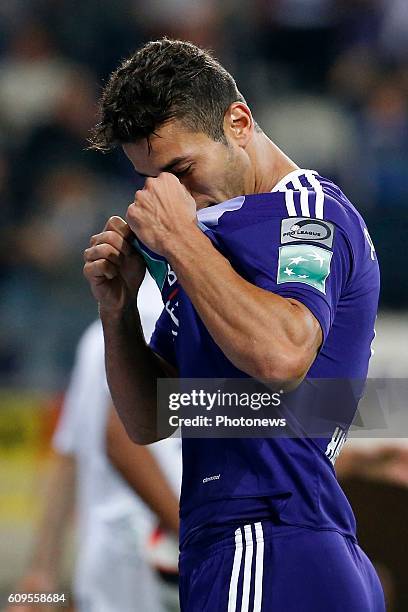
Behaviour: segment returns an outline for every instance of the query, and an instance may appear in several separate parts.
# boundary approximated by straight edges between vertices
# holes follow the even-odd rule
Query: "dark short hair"
[[[149,137],[162,125],[172,119],[180,119],[190,130],[204,132],[217,141],[225,141],[223,126],[224,115],[230,105],[237,101],[245,102],[233,78],[210,53],[189,42],[165,39],[149,42],[121,64],[111,75],[102,95],[99,108],[100,120],[93,130],[90,138],[91,148],[103,151],[110,150],[119,144],[130,143],[145,138],[149,141]]]

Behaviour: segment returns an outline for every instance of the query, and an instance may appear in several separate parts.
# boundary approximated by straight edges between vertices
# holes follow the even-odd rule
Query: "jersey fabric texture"
[[[219,252],[228,259],[238,274],[250,283],[286,298],[293,298],[303,303],[315,316],[322,328],[323,344],[307,375],[308,379],[356,379],[362,381],[366,378],[379,296],[379,268],[372,242],[362,217],[334,183],[311,170],[296,170],[288,175],[269,193],[242,196],[197,212],[199,225]],[[344,441],[361,393],[359,388],[351,413],[327,437],[311,438],[215,439],[183,439],[183,479],[181,499],[181,550],[199,536],[204,527],[265,520],[273,517],[283,524],[336,531],[355,540],[355,520],[350,506],[336,479],[333,463]],[[248,376],[233,365],[214,342],[167,262],[139,244],[162,292],[164,309],[158,321],[150,343],[152,349],[177,367],[181,378],[239,378]]]

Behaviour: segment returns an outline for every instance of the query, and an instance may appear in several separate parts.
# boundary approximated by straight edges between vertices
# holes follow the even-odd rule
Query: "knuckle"
[[[101,256],[106,259],[111,260],[116,260],[118,256],[120,253],[118,255],[118,249],[113,245],[107,244],[103,244],[105,245],[101,245]]]
[[[126,215],[127,220],[129,219],[133,220],[137,218],[137,207],[134,205],[130,205],[127,210]]]
[[[111,230],[107,232],[106,233],[105,239],[101,246],[106,247],[114,246],[120,243],[121,237],[119,236],[121,235],[116,232],[112,230]]]
[[[105,243],[103,244],[101,244],[98,249],[100,257],[106,259],[110,254],[112,249],[111,248],[109,244]]]
[[[87,262],[84,266],[83,268],[83,272],[84,276],[88,279],[90,276],[90,269],[89,271],[90,264]]]

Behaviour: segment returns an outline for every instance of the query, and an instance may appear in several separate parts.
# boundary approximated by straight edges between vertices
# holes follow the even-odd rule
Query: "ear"
[[[253,136],[254,128],[254,123],[250,109],[245,103],[239,102],[234,102],[228,108],[224,116],[224,130],[227,137],[231,138],[241,147],[245,148]]]

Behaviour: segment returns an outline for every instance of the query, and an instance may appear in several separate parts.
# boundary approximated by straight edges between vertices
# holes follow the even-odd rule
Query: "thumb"
[[[111,216],[108,220],[105,226],[104,231],[114,231],[120,235],[126,240],[130,240],[135,236],[125,220],[119,216]]]

